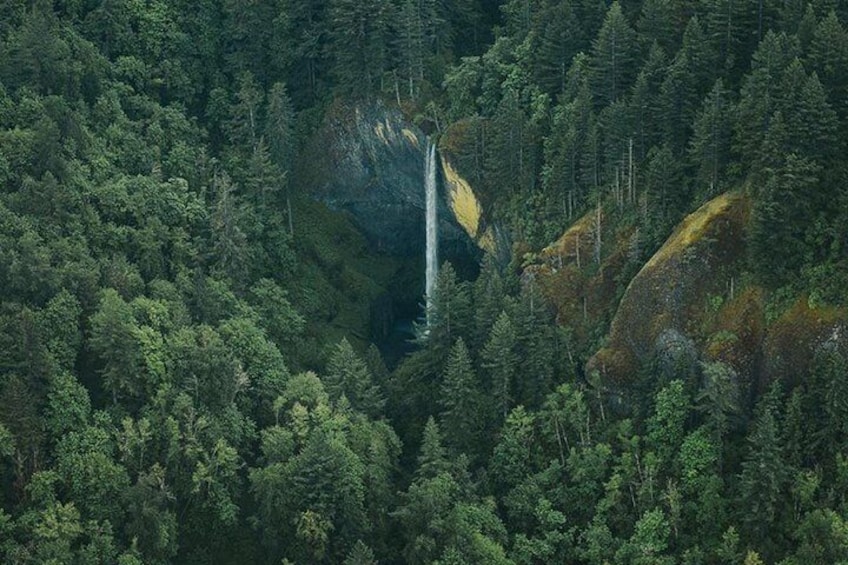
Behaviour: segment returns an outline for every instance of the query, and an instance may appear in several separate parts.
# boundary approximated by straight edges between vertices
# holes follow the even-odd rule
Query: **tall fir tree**
[[[464,453],[470,457],[481,455],[480,451],[483,427],[482,415],[481,394],[478,378],[473,367],[469,352],[463,340],[459,338],[451,349],[443,377],[440,394],[441,412],[440,416],[441,428],[445,430],[445,440],[448,447],[457,455]]]
[[[511,321],[507,313],[503,310],[491,330],[490,336],[481,353],[482,366],[488,371],[489,380],[488,384],[491,396],[495,401],[495,407],[498,420],[502,422],[511,408],[514,395],[514,381],[519,362],[517,351],[517,337]]]
[[[636,61],[638,60],[638,47],[635,33],[623,14],[620,2],[616,1],[609,7],[602,26],[592,44],[592,60],[593,92],[597,100],[608,104],[615,102],[625,94],[635,76]]]

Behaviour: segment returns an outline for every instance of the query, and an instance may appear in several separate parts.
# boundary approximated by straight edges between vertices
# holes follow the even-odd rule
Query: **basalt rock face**
[[[587,372],[598,371],[610,386],[625,386],[637,372],[639,362],[659,353],[693,350],[693,346],[687,344],[689,339],[700,341],[706,337],[711,298],[723,300],[733,279],[738,277],[745,254],[744,231],[748,213],[748,201],[740,195],[724,194],[707,203],[680,223],[671,236],[631,280],[622,298],[611,324],[607,346],[596,353],[587,364]],[[689,364],[693,356],[690,352],[683,356]]]
[[[357,227],[365,234],[375,251],[404,256],[423,254],[425,246],[425,207],[424,172],[427,137],[420,129],[406,120],[400,111],[380,103],[359,106],[339,104],[329,112],[323,126],[312,140],[300,165],[300,177],[311,187],[312,195],[332,209],[350,213]],[[451,211],[444,189],[440,188],[438,207],[439,261],[475,258],[479,250]]]

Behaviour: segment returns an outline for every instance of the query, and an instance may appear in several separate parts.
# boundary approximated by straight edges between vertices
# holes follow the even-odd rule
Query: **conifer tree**
[[[631,90],[629,99],[630,119],[634,144],[634,157],[638,162],[645,159],[650,148],[661,143],[662,131],[661,125],[664,117],[660,100],[661,87],[665,79],[668,63],[667,56],[664,50],[655,42],[649,52],[648,57],[637,77]]]
[[[687,189],[679,161],[668,144],[664,144],[660,147],[652,149],[648,156],[647,169],[644,176],[644,183],[647,194],[648,220],[648,231],[655,245],[662,242],[685,210],[689,202]]]
[[[374,382],[373,377],[366,364],[355,352],[346,338],[342,338],[329,360],[325,380],[325,387],[331,399],[337,400],[344,395],[354,408],[376,418],[380,416],[385,405],[385,400],[379,388]]]
[[[742,464],[742,472],[740,476],[741,517],[753,541],[761,543],[767,540],[779,516],[786,480],[782,449],[780,440],[781,434],[777,418],[777,410],[779,398],[779,387],[775,386],[757,402],[755,418],[747,437],[748,452]]]
[[[724,69],[731,80],[735,79],[740,71],[746,64],[751,42],[755,42],[761,39],[751,32],[755,27],[754,14],[754,3],[743,0],[700,0],[699,3],[703,10],[706,32],[718,54],[718,61],[724,62]]]
[[[807,247],[803,233],[811,224],[811,204],[805,196],[811,193],[818,182],[819,168],[807,159],[789,153],[783,166],[769,173],[756,201],[752,213],[752,223],[750,239],[751,256],[754,269],[762,281],[773,286],[787,281],[788,277],[798,269],[805,256]]]
[[[267,142],[272,161],[284,172],[291,170],[293,163],[295,145],[294,134],[295,114],[288,92],[287,87],[284,83],[276,82],[271,88],[267,97],[267,117],[264,130],[264,136]]]
[[[675,52],[678,45],[678,32],[676,25],[675,2],[671,0],[646,0],[642,5],[640,16],[637,25],[639,39],[647,50],[655,43],[667,52]]]
[[[440,418],[441,426],[446,432],[446,442],[455,454],[478,455],[482,429],[481,401],[479,383],[472,364],[468,350],[463,340],[459,338],[451,349],[442,381],[440,397],[441,413]]]
[[[435,419],[431,415],[428,419],[424,428],[422,441],[417,460],[416,479],[429,478],[433,478],[449,468],[449,463],[442,439],[442,435]]]
[[[235,193],[235,188],[227,172],[220,172],[215,177],[213,184],[216,199],[211,221],[214,236],[213,245],[213,252],[217,267],[219,272],[229,277],[234,281],[241,281],[247,275],[250,258],[247,239],[241,225],[241,212]]]
[[[483,345],[488,336],[491,329],[503,308],[503,304],[506,294],[505,286],[495,256],[487,253],[483,259],[479,276],[473,286],[474,322],[474,342],[475,348]]]
[[[622,12],[620,2],[614,1],[608,10],[601,28],[592,44],[592,57],[593,91],[597,100],[609,103],[616,102],[626,91],[635,75],[634,70],[637,53],[636,36]]]
[[[551,331],[546,304],[537,285],[531,281],[523,286],[518,300],[513,302],[507,312],[515,330],[518,344],[518,355],[521,362],[521,378],[516,381],[514,400],[517,404],[521,404],[528,408],[539,406],[550,389],[553,372],[552,361],[556,345],[554,336]]]
[[[357,540],[345,559],[344,561],[344,565],[377,565],[373,550],[360,540]]]
[[[697,171],[695,192],[705,198],[711,198],[724,190],[725,170],[730,158],[731,119],[733,108],[723,82],[719,78],[704,101],[695,119],[693,135],[689,145],[689,155]]]
[[[838,18],[835,12],[831,11],[817,26],[810,45],[809,54],[810,68],[815,71],[825,87],[829,100],[834,106],[841,118],[848,116],[848,32]]]
[[[535,78],[544,91],[552,95],[561,95],[565,92],[566,79],[570,64],[576,54],[587,45],[583,37],[583,30],[573,8],[571,0],[565,0],[554,4],[543,11],[541,18],[543,27],[540,33],[538,49],[534,50]]]
[[[771,118],[778,109],[781,95],[780,81],[785,70],[797,56],[798,50],[797,41],[783,33],[777,34],[770,31],[765,36],[752,58],[752,69],[743,82],[735,121],[734,148],[738,151],[743,162],[750,163],[754,161],[763,138],[769,128]]]
[[[226,129],[230,143],[237,147],[242,147],[252,150],[260,138],[261,111],[264,98],[264,94],[253,74],[247,71],[239,76],[239,89],[236,94],[236,100],[229,112],[230,118],[226,125]]]
[[[503,310],[491,330],[489,339],[481,353],[482,365],[489,373],[489,383],[491,394],[495,401],[498,420],[505,419],[511,407],[514,394],[514,381],[519,360],[517,354],[517,337],[511,321],[507,313]]]
[[[393,5],[387,0],[330,0],[328,33],[329,37],[328,48],[332,58],[332,74],[340,89],[358,96],[368,97],[380,91],[383,74],[388,69],[389,25]]]

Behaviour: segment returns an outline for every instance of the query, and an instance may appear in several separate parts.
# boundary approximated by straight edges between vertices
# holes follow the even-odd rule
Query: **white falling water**
[[[438,243],[437,220],[437,178],[436,147],[434,143],[428,139],[427,153],[425,165],[425,188],[426,210],[426,263],[425,286],[425,296],[428,313],[432,302],[435,288],[438,269],[438,262],[437,251]]]

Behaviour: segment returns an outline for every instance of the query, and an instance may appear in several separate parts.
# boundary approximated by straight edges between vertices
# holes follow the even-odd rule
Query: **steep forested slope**
[[[835,563],[848,559],[846,267],[848,88],[848,5],[841,1],[627,0],[333,0],[260,2],[159,0],[0,1],[0,511],[0,561],[7,563],[762,563]],[[428,316],[408,355],[387,367],[368,325],[388,302],[414,303],[421,266],[408,251],[389,254],[347,215],[326,209],[333,187],[332,131],[357,131],[356,112],[377,106],[418,125],[438,142],[450,195],[484,234],[465,226],[487,251],[475,280],[463,280],[477,265],[443,265]]]

